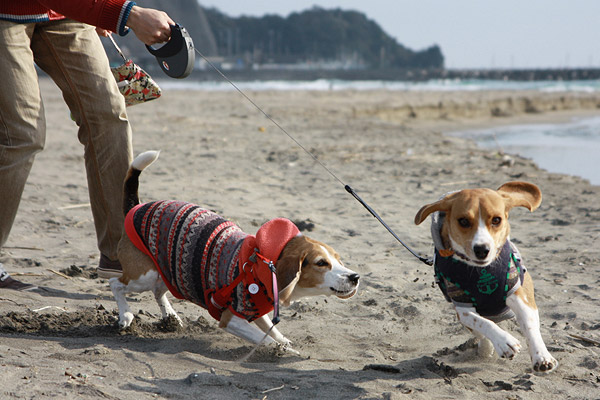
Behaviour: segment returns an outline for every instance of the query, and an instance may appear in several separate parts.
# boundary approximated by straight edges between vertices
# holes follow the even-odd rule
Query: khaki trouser
[[[101,253],[113,260],[117,259],[117,246],[123,226],[122,203],[122,185],[128,166],[132,159],[131,130],[126,113],[124,100],[111,73],[105,52],[94,28],[88,25],[69,20],[24,24],[14,23],[0,20],[0,247],[5,244],[16,215],[21,196],[36,153],[43,149],[45,141],[45,122],[44,111],[34,62],[51,77],[61,90],[74,119],[79,127],[78,138],[83,145],[91,207],[96,229],[98,244]]]

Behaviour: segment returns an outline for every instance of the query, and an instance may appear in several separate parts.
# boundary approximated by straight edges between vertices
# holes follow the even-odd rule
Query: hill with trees
[[[408,49],[386,33],[377,23],[361,12],[338,9],[325,9],[317,7],[283,17],[277,15],[229,17],[215,8],[205,8],[195,0],[139,0],[140,5],[164,10],[176,21],[186,28],[192,37],[196,48],[221,66],[241,75],[236,77],[242,79],[305,79],[334,78],[355,79],[364,78],[368,71],[376,79],[397,79],[402,76],[399,70],[403,70],[406,75],[418,70],[421,75],[443,70],[444,58],[439,47],[435,45],[421,51]],[[158,65],[142,43],[132,33],[124,37],[115,38],[126,55],[149,71],[158,71]],[[208,79],[214,78],[200,57],[196,57],[198,64],[194,75]],[[107,39],[102,40],[113,65],[123,62]]]
[[[267,63],[277,64],[307,62],[317,63],[336,62],[338,66],[346,66],[358,68],[443,68],[444,58],[439,46],[435,45],[421,51],[415,51],[407,48],[385,33],[376,22],[367,18],[365,14],[355,11],[314,7],[310,9],[283,17],[276,15],[268,15],[260,17],[243,16],[235,18],[227,16],[215,8],[203,9],[216,42],[218,55],[225,57],[237,57],[241,62],[262,64]]]

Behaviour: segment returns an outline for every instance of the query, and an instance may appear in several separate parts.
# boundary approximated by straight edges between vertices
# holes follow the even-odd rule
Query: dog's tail
[[[135,206],[140,203],[138,193],[139,181],[139,177],[142,171],[151,164],[158,158],[160,151],[147,151],[137,156],[131,164],[128,170],[124,183],[123,208],[124,216]]]

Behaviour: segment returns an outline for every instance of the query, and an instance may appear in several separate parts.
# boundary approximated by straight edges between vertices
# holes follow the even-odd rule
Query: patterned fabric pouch
[[[155,99],[161,96],[161,90],[155,81],[151,78],[149,74],[131,60],[126,58],[114,40],[111,35],[109,37],[111,41],[124,61],[123,65],[116,67],[110,68],[117,82],[120,91],[125,99],[126,107]]]

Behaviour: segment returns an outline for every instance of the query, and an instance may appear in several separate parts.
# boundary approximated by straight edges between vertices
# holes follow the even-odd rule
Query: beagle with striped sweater
[[[211,316],[219,321],[219,327],[252,343],[280,343],[292,351],[289,346],[291,342],[273,326],[278,320],[277,310],[280,302],[284,305],[306,296],[333,295],[342,299],[350,298],[356,293],[359,285],[359,274],[345,267],[336,251],[327,245],[302,235],[294,224],[286,219],[278,218],[265,223],[255,235],[248,235],[235,225],[216,214],[197,205],[179,201],[158,201],[140,204],[137,192],[141,171],[158,159],[158,152],[150,151],[139,155],[130,166],[124,184],[124,213],[126,217],[125,231],[119,244],[119,260],[123,269],[122,276],[109,281],[119,309],[119,326],[123,329],[130,325],[134,317],[124,295],[133,292],[152,291],[164,318],[172,316],[182,323],[165,295],[169,291],[177,298],[188,300],[208,310]],[[274,310],[274,320],[269,319],[267,313]]]

